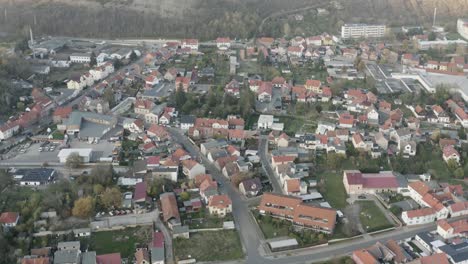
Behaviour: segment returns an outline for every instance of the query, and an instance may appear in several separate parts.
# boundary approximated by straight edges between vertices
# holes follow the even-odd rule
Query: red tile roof
[[[161,157],[159,156],[148,156],[146,157],[147,165],[159,165],[160,163],[160,161]]]
[[[306,80],[305,86],[308,87],[320,87],[321,85],[321,81],[319,80],[313,80],[307,79],[309,80]]]
[[[443,148],[443,156],[446,158],[448,158],[452,156],[453,155],[460,156],[460,155],[456,149],[451,145],[448,145]]]
[[[166,222],[174,218],[175,220],[180,221],[180,217],[179,213],[175,194],[171,192],[172,193],[164,193],[160,195],[161,204],[163,215],[163,220]]]
[[[384,172],[376,173],[366,173],[364,174],[358,171],[345,171],[345,175],[347,179],[349,185],[363,185],[363,188],[398,188],[399,184],[397,179],[393,173]]]
[[[317,207],[309,205],[303,204],[301,198],[289,196],[267,193],[265,193],[262,197],[259,207],[258,207],[260,211],[268,212],[274,215],[285,216],[293,220],[294,224],[317,227],[333,232],[336,221],[336,211],[331,209]]]
[[[210,207],[214,207],[220,209],[222,209],[227,208],[232,205],[232,202],[230,198],[226,195],[215,195],[210,197],[208,206]]]
[[[145,181],[141,182],[140,182],[135,185],[135,189],[134,200],[137,201],[142,200],[146,200],[147,198],[147,186]]]
[[[353,252],[353,258],[355,261],[359,261],[362,264],[378,264],[379,262],[374,258],[372,254],[370,254],[367,250],[363,249],[361,249]]]
[[[414,218],[431,215],[436,214],[436,212],[434,209],[430,208],[421,208],[423,209],[418,209],[414,210],[406,211],[408,218]]]
[[[445,253],[436,253],[436,254],[429,256],[421,257],[420,259],[420,263],[423,264],[449,264],[449,263],[448,259]]]
[[[195,186],[199,188],[202,183],[203,182],[207,179],[209,179],[207,180],[211,182],[213,181],[211,175],[207,174],[200,174],[195,176]]]
[[[409,184],[408,186],[415,190],[416,192],[422,196],[423,196],[431,190],[429,186],[427,186],[424,182],[420,181],[416,181]]]
[[[58,116],[62,118],[68,118],[68,117],[73,110],[71,106],[68,106],[64,107],[57,107],[53,114],[53,116]]]
[[[300,179],[288,179],[290,180],[286,180],[285,185],[286,183],[286,189],[288,193],[296,193],[300,192]]]
[[[19,214],[15,212],[3,212],[0,216],[0,223],[5,224],[11,224],[16,222],[19,216]]]
[[[121,264],[122,262],[120,253],[110,253],[112,254],[97,255],[96,258],[96,263],[99,264]]]
[[[152,244],[151,244],[153,248],[164,248],[164,236],[162,232],[153,232],[153,235]]]
[[[51,262],[49,258],[47,257],[41,257],[37,258],[24,258],[21,260],[21,264],[50,264]]]

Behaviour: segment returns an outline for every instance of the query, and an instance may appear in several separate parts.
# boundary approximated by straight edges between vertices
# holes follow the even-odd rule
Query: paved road
[[[283,193],[281,186],[280,181],[275,175],[274,171],[273,171],[269,161],[270,159],[268,153],[268,138],[265,136],[260,136],[259,141],[259,153],[260,159],[262,166],[268,177],[272,186],[274,194],[275,193]]]
[[[236,227],[240,235],[246,256],[245,263],[266,264],[278,264],[289,263],[293,264],[312,263],[323,261],[339,256],[348,255],[353,251],[362,248],[368,247],[379,241],[384,242],[390,239],[399,240],[403,240],[414,236],[420,232],[432,231],[436,229],[436,223],[432,223],[415,227],[405,227],[399,228],[393,231],[335,244],[311,249],[302,249],[280,253],[274,253],[267,255],[263,253],[260,231],[249,213],[247,205],[241,198],[239,194],[219,171],[216,167],[211,164],[200,152],[199,149],[190,142],[187,137],[181,134],[180,130],[173,128],[168,128],[168,130],[177,142],[181,143],[192,156],[201,157],[202,162],[211,173],[213,177],[223,185],[222,192],[228,194],[232,200],[233,204],[233,215],[236,223]],[[459,217],[449,220],[454,221],[464,217]]]
[[[259,238],[260,236],[259,231],[254,220],[249,212],[248,206],[243,201],[240,195],[226,178],[222,175],[218,169],[201,154],[198,148],[189,141],[187,137],[181,134],[180,130],[173,128],[168,128],[168,130],[176,141],[184,146],[184,147],[192,156],[201,158],[203,165],[208,169],[215,180],[219,182],[222,186],[220,189],[222,193],[226,194],[231,198],[233,205],[233,216],[236,224],[236,228],[240,234],[246,257],[247,255],[246,263],[261,263],[264,259],[260,254],[258,249],[259,249],[261,243]]]
[[[170,264],[174,263],[173,250],[172,236],[168,229],[162,222],[159,216],[159,211],[160,210],[156,209],[156,216],[155,225],[157,229],[161,230],[164,236],[165,254],[166,259],[166,263]]]

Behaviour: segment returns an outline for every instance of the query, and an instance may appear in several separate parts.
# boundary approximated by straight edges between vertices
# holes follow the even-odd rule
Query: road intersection
[[[391,239],[398,241],[410,238],[421,232],[435,231],[436,223],[432,223],[413,227],[400,227],[388,232],[371,235],[328,245],[277,253],[265,252],[266,242],[261,239],[263,236],[248,207],[248,203],[243,199],[239,193],[211,162],[208,161],[201,153],[198,147],[191,142],[179,129],[173,128],[168,128],[175,141],[179,142],[192,156],[197,157],[210,172],[215,179],[222,184],[221,191],[229,196],[233,203],[233,216],[236,224],[236,228],[240,235],[246,257],[245,263],[260,264],[277,264],[290,263],[294,264],[313,263],[349,254],[355,250],[368,247],[379,241],[384,242]],[[259,149],[262,162],[267,161],[265,165],[272,172],[267,159],[266,149],[265,145],[267,141],[261,137]],[[458,217],[450,220],[451,221],[458,220]],[[272,174],[268,177],[274,177]]]

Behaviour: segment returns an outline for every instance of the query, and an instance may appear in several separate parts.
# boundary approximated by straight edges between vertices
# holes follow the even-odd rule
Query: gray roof
[[[427,232],[420,232],[422,233],[418,233],[417,236],[419,236],[426,244],[431,245],[431,242],[435,240],[435,239],[431,233]]]
[[[94,251],[87,251],[89,252],[84,252],[82,255],[82,260],[81,264],[96,264],[96,252]]]
[[[105,124],[110,125],[116,123],[116,119],[114,116],[106,115],[90,112],[85,112],[75,111],[70,114],[70,116],[66,123],[67,126],[71,126],[73,125],[80,126],[80,128],[83,121],[84,120],[95,123],[98,122],[102,124]]]
[[[59,249],[66,248],[80,248],[80,241],[68,241],[64,242],[60,242],[58,243],[58,247]]]
[[[151,168],[151,171],[154,172],[177,172],[178,170],[178,168],[176,167],[170,167],[159,166]]]
[[[255,178],[251,179],[248,179],[244,181],[241,183],[244,187],[245,191],[257,191],[261,190],[262,186],[259,178]]]
[[[180,234],[189,232],[189,227],[187,226],[174,226],[173,229],[173,233],[176,234]]]
[[[112,126],[101,124],[85,121],[84,120],[81,124],[79,135],[84,138],[88,137],[89,138],[99,138],[103,136],[111,127]]]
[[[210,140],[202,144],[206,150],[213,149],[222,148],[227,147],[228,144],[227,143],[225,140]]]
[[[455,244],[449,244],[439,247],[440,250],[444,252],[456,263],[460,263],[464,261],[468,260],[468,242],[464,241],[464,242],[454,245]]]
[[[62,264],[79,263],[80,257],[80,253],[82,253],[78,250],[58,250],[60,251],[56,251],[54,255],[54,264]]]
[[[151,262],[154,263],[156,262],[165,260],[165,252],[164,248],[152,248],[150,249],[151,253]]]
[[[73,233],[76,234],[83,233],[87,233],[89,232],[90,234],[91,230],[90,228],[79,228],[77,229],[73,229]]]
[[[197,118],[193,115],[182,115],[180,121],[181,124],[194,124],[196,119]]]

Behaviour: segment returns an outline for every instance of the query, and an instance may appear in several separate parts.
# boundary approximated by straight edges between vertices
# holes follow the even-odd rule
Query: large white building
[[[73,63],[90,63],[91,61],[91,54],[89,53],[75,53],[70,55],[70,61]]]
[[[374,38],[382,37],[385,35],[386,27],[385,25],[377,25],[357,24],[346,24],[341,27],[341,36],[343,39],[356,38],[364,37],[365,38],[369,37]]]
[[[461,19],[461,18],[457,20],[457,32],[464,38],[468,40],[468,19]]]
[[[82,158],[82,162],[85,163],[89,163],[91,159],[93,150],[89,148],[73,148],[69,149],[62,149],[58,154],[58,156],[60,163],[66,163],[67,159],[71,154],[76,153]]]

